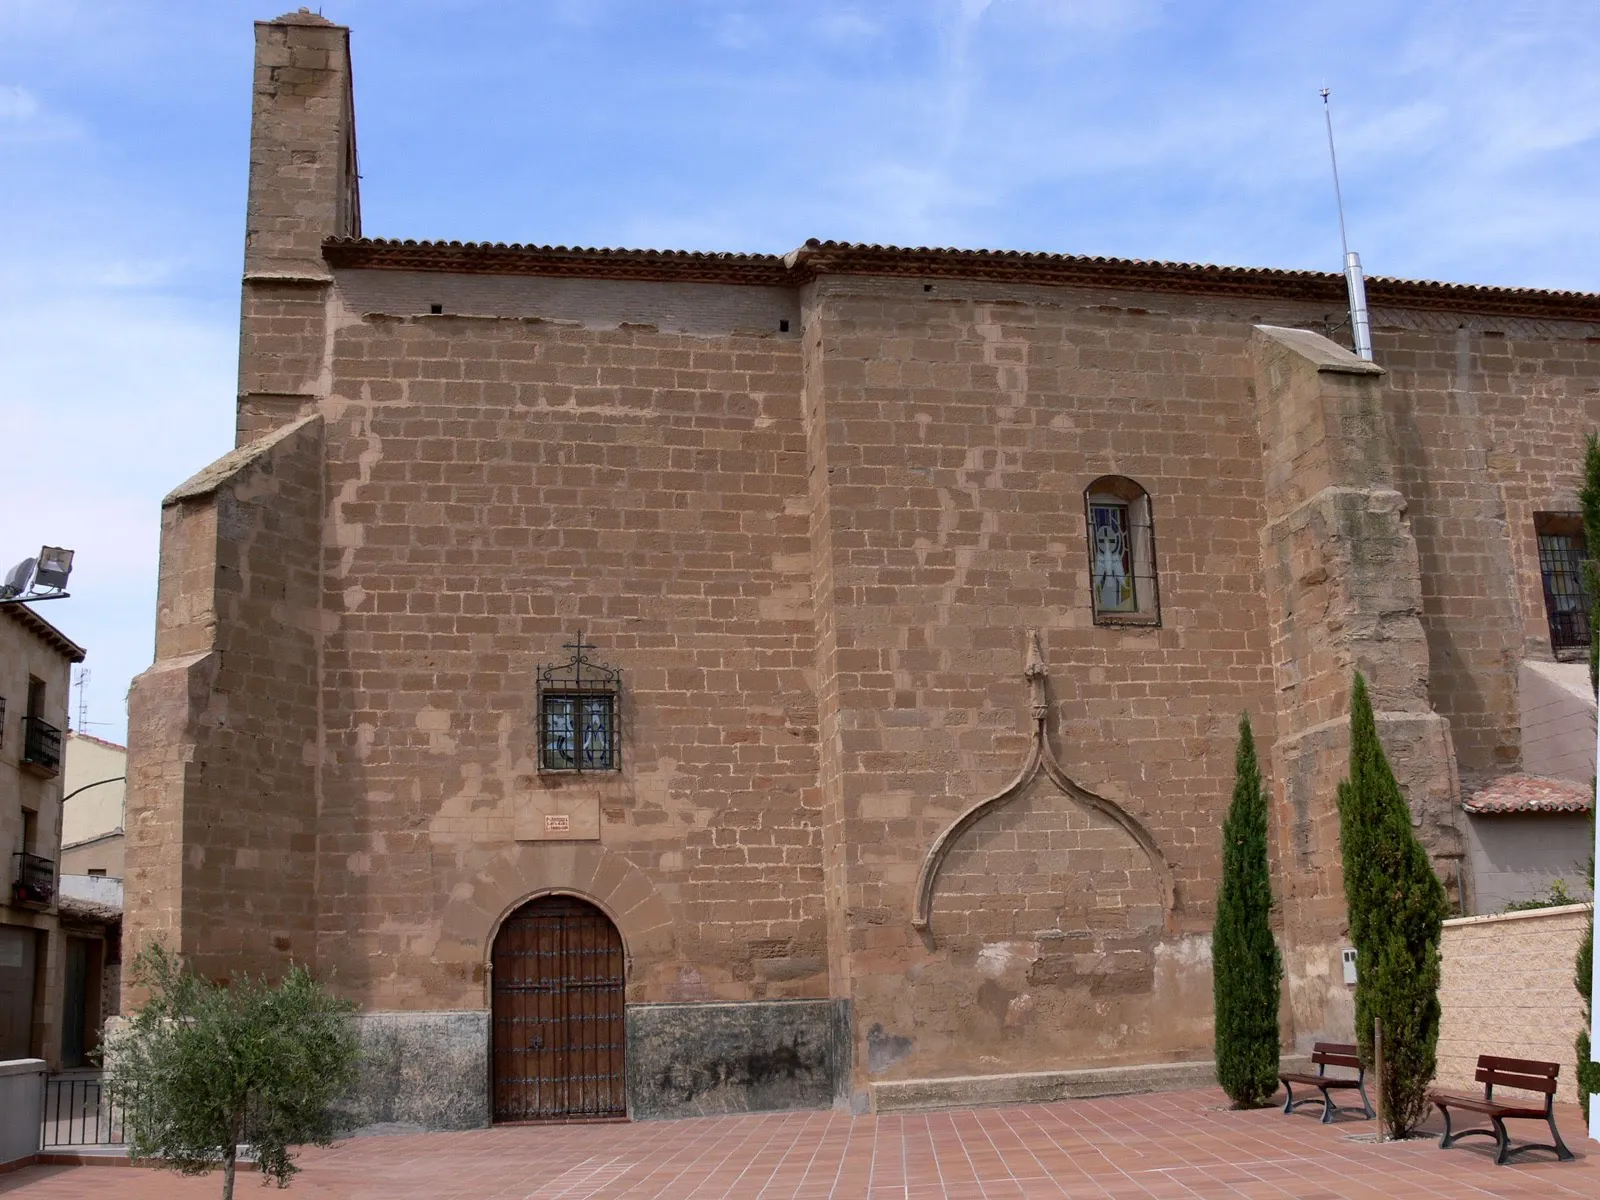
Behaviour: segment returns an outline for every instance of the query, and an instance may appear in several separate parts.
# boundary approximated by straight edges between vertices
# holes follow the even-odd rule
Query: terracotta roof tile
[[[127,747],[121,744],[76,730],[71,730],[70,737],[93,743],[105,748],[126,753]]]
[[[1339,273],[1015,251],[900,246],[813,240],[784,255],[346,237],[325,240],[324,259],[336,267],[627,278],[795,286],[824,273],[1004,280],[1010,282],[1110,287],[1147,291],[1242,295],[1344,304],[1345,280]],[[1368,276],[1367,287],[1371,306],[1481,312],[1591,321],[1600,320],[1600,293],[1486,286]]]
[[[1562,780],[1515,774],[1501,777],[1464,800],[1462,807],[1469,813],[1484,814],[1527,813],[1535,812],[1584,813],[1593,810],[1594,797],[1588,788]]]

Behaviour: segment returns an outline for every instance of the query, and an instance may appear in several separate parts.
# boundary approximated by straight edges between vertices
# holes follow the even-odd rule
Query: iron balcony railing
[[[54,863],[47,858],[23,852],[13,854],[14,866],[12,897],[14,903],[29,905],[48,906],[54,897],[55,874]]]
[[[61,730],[37,717],[31,715],[24,718],[24,739],[22,764],[53,775],[59,773],[62,757],[62,735]]]
[[[123,1145],[125,1141],[122,1103],[99,1078],[51,1077],[46,1082],[41,1127],[41,1149],[46,1151],[60,1148]]]

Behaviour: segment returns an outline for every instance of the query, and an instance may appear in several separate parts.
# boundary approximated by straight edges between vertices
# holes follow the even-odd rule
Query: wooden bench
[[[1319,1101],[1317,1095],[1295,1100],[1292,1087],[1297,1084],[1319,1090],[1324,1108],[1320,1122],[1331,1123],[1338,1111],[1358,1111],[1354,1105],[1339,1106],[1334,1103],[1332,1092],[1336,1090],[1357,1090],[1362,1102],[1359,1110],[1369,1119],[1375,1115],[1364,1088],[1364,1069],[1359,1061],[1357,1045],[1319,1042],[1313,1048],[1312,1061],[1317,1067],[1317,1073],[1280,1073],[1279,1078],[1288,1092],[1283,1112],[1291,1114],[1297,1106]],[[1356,1077],[1330,1076],[1326,1073],[1329,1066],[1355,1069]]]
[[[1497,1142],[1496,1164],[1504,1165],[1512,1155],[1531,1150],[1553,1150],[1560,1162],[1575,1158],[1564,1145],[1554,1120],[1553,1101],[1559,1067],[1557,1063],[1482,1055],[1478,1058],[1475,1079],[1484,1085],[1483,1096],[1468,1096],[1433,1090],[1427,1098],[1443,1112],[1445,1129],[1439,1146],[1446,1149],[1461,1138],[1477,1134],[1494,1137]],[[1504,1123],[1508,1119],[1545,1120],[1551,1132],[1553,1144],[1527,1144],[1512,1148]],[[1493,1129],[1477,1128],[1454,1132],[1451,1125],[1451,1108],[1484,1114],[1492,1121]],[[1537,1107],[1525,1100],[1496,1100],[1492,1092],[1496,1085],[1543,1093],[1544,1107]]]

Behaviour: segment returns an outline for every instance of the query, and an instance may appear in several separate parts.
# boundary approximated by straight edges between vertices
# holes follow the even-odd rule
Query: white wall
[[[1576,901],[1590,899],[1584,872],[1590,851],[1588,814],[1557,813],[1466,814],[1468,856],[1474,884],[1475,907],[1478,914],[1502,913],[1509,903],[1547,896],[1554,879],[1561,878]]]
[[[1596,701],[1588,686],[1588,663],[1556,663],[1525,660],[1519,666],[1519,708],[1523,774],[1567,780],[1588,787],[1595,770],[1596,730]]]
[[[117,782],[89,788],[74,797],[72,793],[85,785],[126,775],[127,749],[73,732],[66,740],[62,776],[63,795],[72,797],[64,803],[61,845],[65,847],[120,829],[123,823],[125,783]]]

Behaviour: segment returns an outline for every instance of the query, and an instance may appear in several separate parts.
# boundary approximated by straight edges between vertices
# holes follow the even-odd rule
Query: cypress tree
[[[1591,1093],[1600,1093],[1600,1064],[1591,1059],[1590,1029],[1593,1009],[1593,951],[1595,936],[1595,914],[1591,911],[1576,960],[1575,983],[1582,1000],[1583,1023],[1576,1041],[1577,1059],[1576,1078],[1580,1104],[1585,1120],[1589,1117]],[[1589,865],[1588,880],[1592,897],[1595,889],[1595,865],[1592,857]]]
[[[1272,901],[1269,877],[1267,807],[1247,714],[1240,717],[1233,799],[1223,828],[1222,875],[1212,947],[1215,1020],[1215,1058],[1218,1081],[1238,1109],[1267,1105],[1278,1085],[1281,960],[1269,924]]]
[[[1383,1116],[1392,1137],[1405,1137],[1427,1115],[1426,1091],[1435,1074],[1439,1024],[1440,938],[1448,906],[1445,892],[1412,828],[1410,812],[1378,739],[1372,706],[1363,677],[1357,672],[1351,699],[1350,777],[1339,785],[1340,844],[1351,937],[1357,953],[1356,1030],[1361,1060],[1370,1071],[1373,1066],[1373,1019],[1381,1020],[1385,1065],[1381,1086]]]
[[[1590,600],[1590,676],[1591,690],[1600,691],[1600,438],[1593,431],[1587,437],[1584,468],[1584,483],[1578,494],[1586,545],[1586,555],[1581,568],[1584,587]]]
[[[1600,694],[1600,438],[1592,432],[1587,436],[1584,469],[1584,483],[1579,494],[1586,544],[1586,556],[1582,566],[1584,585],[1591,602],[1590,623],[1590,688]],[[1600,1064],[1591,1060],[1590,1028],[1592,1017],[1593,957],[1595,918],[1592,910],[1575,964],[1575,983],[1582,999],[1583,1025],[1577,1039],[1576,1077],[1581,1106],[1587,1119],[1590,1093],[1600,1093]],[[1595,863],[1592,857],[1589,864],[1588,881],[1592,898],[1595,890]]]

